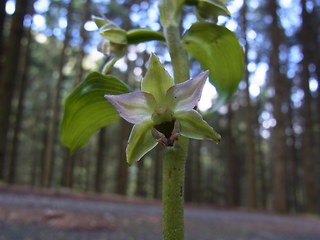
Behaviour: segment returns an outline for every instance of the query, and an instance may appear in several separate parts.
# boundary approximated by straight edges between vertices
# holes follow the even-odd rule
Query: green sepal
[[[243,51],[235,34],[225,27],[216,25],[215,23],[202,22],[194,23],[183,37],[183,45],[186,50],[201,63],[202,69],[206,70],[210,69],[209,78],[210,82],[214,85],[219,95],[218,103],[222,105],[229,100],[237,88],[239,83],[242,79],[244,71],[244,64]]]
[[[66,99],[63,118],[61,126],[61,140],[63,144],[69,148],[70,152],[73,152],[88,142],[90,138],[97,130],[114,122],[119,119],[118,113],[111,103],[110,103],[104,98],[104,94],[112,94],[116,95],[130,92],[131,91],[129,87],[121,81],[114,77],[109,75],[107,76],[101,74],[97,72],[93,72],[87,76],[87,77]]]
[[[174,85],[174,82],[172,78],[169,74],[164,68],[156,55],[152,54],[149,61],[149,65],[146,73],[141,83],[141,90],[145,92],[151,93],[155,98],[158,103],[164,103],[165,101],[166,93],[169,88]]]
[[[138,43],[150,41],[155,40],[165,41],[165,39],[162,33],[158,32],[148,29],[133,29],[127,32],[127,38],[128,44],[138,44]]]
[[[151,121],[148,122],[134,125],[132,129],[130,134],[126,151],[127,161],[129,165],[133,164],[135,162],[140,160],[145,154],[151,150],[156,146],[158,142],[153,138],[151,131],[154,123]]]
[[[98,28],[100,28],[107,23],[107,20],[101,17],[93,16],[91,17],[93,21],[94,21]]]
[[[221,141],[221,136],[210,126],[209,126],[207,122],[203,120],[201,114],[194,110],[190,110],[192,111],[184,112],[179,112],[175,113],[174,117],[179,121],[180,125],[181,135],[190,138],[201,140],[213,140],[217,142]]]
[[[109,26],[108,25],[104,25],[101,29],[100,27],[99,33],[101,36],[108,40],[112,43],[120,44],[121,45],[125,45],[127,44],[127,40],[126,31],[122,29],[113,28],[109,28]]]

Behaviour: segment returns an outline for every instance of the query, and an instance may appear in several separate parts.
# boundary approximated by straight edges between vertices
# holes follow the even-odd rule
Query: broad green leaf
[[[202,140],[213,140],[217,142],[221,141],[221,136],[210,126],[209,126],[207,122],[203,120],[201,114],[194,110],[192,110],[188,112],[179,112],[175,113],[174,117],[179,121],[181,130],[181,135],[190,138]]]
[[[134,125],[130,134],[126,151],[127,161],[129,165],[133,164],[134,162],[138,161],[148,152],[156,146],[158,142],[154,139],[152,135],[151,130],[153,127],[154,123],[151,121],[148,122]]]
[[[95,72],[88,75],[86,79],[70,94],[66,100],[65,105],[64,114],[61,127],[61,141],[72,152],[84,145],[95,132],[101,128],[118,120],[119,116],[116,110],[111,103],[108,102],[104,97],[105,94],[115,94],[113,95],[127,93],[131,90],[122,82],[116,78],[110,75],[106,76],[96,72]]]
[[[210,82],[215,86],[219,96],[218,101],[220,106],[230,99],[237,88],[239,83],[242,79],[244,71],[244,66],[243,51],[235,34],[226,28],[212,23],[202,22],[193,24],[183,37],[183,45],[186,50],[201,63],[202,69],[206,70],[210,69],[209,78]]]

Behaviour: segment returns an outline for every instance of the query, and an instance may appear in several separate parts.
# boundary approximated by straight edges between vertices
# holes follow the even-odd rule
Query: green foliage
[[[165,39],[162,33],[156,32],[152,30],[148,29],[133,29],[127,32],[127,38],[128,44],[138,44],[138,43],[150,41],[155,40],[165,41]]]
[[[184,3],[184,0],[160,0],[159,2],[160,20],[161,24],[163,27],[174,26],[176,27],[180,25],[179,24],[181,16],[181,10]]]
[[[87,78],[70,94],[65,103],[64,114],[61,127],[61,140],[63,144],[69,148],[72,153],[77,149],[86,144],[89,139],[97,130],[118,120],[119,116],[114,107],[104,98],[104,94],[112,94],[116,95],[130,92],[129,87],[115,77],[108,75],[106,76],[96,72],[93,72],[87,76]]]
[[[216,21],[217,21],[217,17],[220,15],[231,17],[231,15],[225,3],[227,1],[221,0],[187,0],[185,4],[195,5],[196,7],[196,12],[199,18],[210,19]]]
[[[236,90],[243,76],[244,70],[244,64],[243,51],[235,34],[226,28],[212,23],[204,22],[193,24],[183,37],[183,44],[186,50],[201,63],[203,70],[209,69],[210,71],[209,77],[210,81],[216,88],[219,94],[219,98],[215,108],[220,106],[230,99],[232,95]]]

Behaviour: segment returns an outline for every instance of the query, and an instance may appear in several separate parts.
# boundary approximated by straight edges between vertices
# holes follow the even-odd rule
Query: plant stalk
[[[163,163],[163,178],[162,180],[163,184],[162,197],[163,219],[163,240],[184,240],[184,187],[185,165],[189,139],[181,136],[179,140],[174,147],[166,147]],[[190,78],[189,73],[189,63],[187,54],[182,46],[178,27],[174,26],[164,27],[164,34],[171,58],[174,74],[174,79],[176,84],[185,81]]]
[[[186,156],[188,145],[188,138],[181,137],[174,147],[166,147],[165,154],[163,162],[163,182],[162,197],[163,219],[163,240],[184,240],[184,179]]]

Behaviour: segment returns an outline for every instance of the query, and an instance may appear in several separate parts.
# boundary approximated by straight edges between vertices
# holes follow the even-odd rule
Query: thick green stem
[[[165,151],[165,156],[163,162],[163,186],[162,195],[163,217],[163,240],[184,240],[184,205],[183,207],[184,199],[184,178],[185,166],[186,154],[188,146],[188,138],[181,137],[174,147],[168,147]]]
[[[176,84],[179,83],[183,82],[189,79],[190,78],[189,71],[189,62],[187,54],[182,45],[179,33],[179,29],[177,27],[173,26],[169,26],[165,28],[164,29],[164,33],[169,51],[171,58],[173,68],[174,72],[174,79]]]
[[[184,180],[185,166],[188,144],[188,139],[181,136],[179,140],[174,147],[167,147],[163,163],[163,193],[162,197],[163,211],[163,240],[184,240]],[[189,63],[187,54],[182,46],[178,27],[174,26],[164,27],[164,33],[171,58],[174,74],[175,84],[180,83],[189,79]]]

